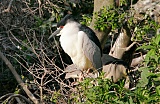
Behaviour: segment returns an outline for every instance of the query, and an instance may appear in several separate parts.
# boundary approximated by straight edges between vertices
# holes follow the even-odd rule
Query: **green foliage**
[[[156,34],[158,28],[160,28],[160,26],[147,15],[146,14],[142,15],[143,19],[142,17],[141,21],[136,21],[136,19],[132,16],[130,16],[130,13],[122,10],[119,7],[118,9],[112,8],[104,8],[98,13],[96,13],[96,19],[95,28],[99,30],[103,31],[109,26],[113,27],[112,28],[112,31],[116,29],[120,29],[123,25],[124,21],[128,23],[127,24],[129,28],[133,35],[132,40],[135,41],[142,41],[144,42],[142,46],[137,49],[143,49],[147,51],[148,51],[143,64],[144,67],[139,68],[139,71],[141,71],[141,78],[139,81],[139,82],[136,87],[135,91],[130,92],[130,95],[134,94],[134,96],[131,96],[133,102],[136,103],[155,103],[160,102],[159,94],[160,76],[160,36],[158,33],[155,37],[154,34]]]
[[[82,19],[80,23],[84,25],[89,26],[92,20],[92,19],[90,15],[84,15],[86,14],[82,15]]]
[[[144,67],[139,68],[139,71],[143,71],[141,73],[141,80],[140,78],[139,82],[137,86],[137,89],[140,89],[143,94],[143,96],[146,96],[146,99],[143,101],[147,103],[160,102],[160,98],[157,96],[160,96],[159,91],[160,91],[159,87],[160,83],[160,66],[159,68],[160,62],[160,36],[159,34],[152,38],[152,40],[148,43],[150,44],[145,44],[138,48],[139,49],[144,49],[148,51],[148,52],[145,58],[144,63]]]
[[[120,81],[120,84],[116,84],[111,81],[112,80],[107,79],[103,79],[103,77],[99,77],[95,79],[90,78],[84,79],[84,81],[80,83],[80,84],[77,88],[76,92],[74,92],[72,101],[76,103],[77,104],[115,104],[138,104],[148,104],[148,103],[152,104],[160,102],[160,97],[159,99],[160,93],[160,87],[158,86],[157,86],[153,88],[153,84],[151,88],[143,87],[136,87],[136,89],[132,91],[128,90],[124,88],[124,80]],[[151,81],[148,82],[151,83]]]
[[[115,104],[119,103],[122,104],[126,103],[127,104],[132,104],[133,102],[133,100],[131,96],[133,95],[130,91],[125,89],[124,86],[124,81],[121,81],[120,84],[116,84],[111,81],[112,80],[107,79],[103,79],[103,77],[99,77],[95,79],[90,78],[84,79],[85,80],[81,83],[79,84],[81,85],[77,87],[77,92],[72,96],[75,96],[74,101],[75,102],[79,104],[83,103],[88,104],[109,104],[107,103]]]
[[[148,38],[153,37],[149,35],[152,34],[156,34],[157,29],[160,28],[160,25],[158,24],[154,21],[147,15],[142,15],[144,18],[145,19],[139,22],[140,23],[133,24],[133,20],[131,25],[135,27],[134,30],[134,34],[136,34],[134,38],[134,41],[139,41],[146,40]]]
[[[126,12],[122,9],[124,8],[107,7],[103,7],[100,11],[101,12],[97,12],[95,13],[96,17],[95,18],[96,20],[94,28],[99,30],[104,31],[107,27],[111,26],[112,28],[112,30],[118,29],[122,27],[123,23],[125,22],[128,17],[128,14],[130,14]]]
[[[148,51],[145,58],[143,65],[143,67],[139,68],[139,71],[141,71],[141,78],[133,91],[128,90],[124,89],[124,81],[121,81],[120,84],[116,84],[112,82],[113,81],[107,79],[103,79],[103,77],[99,77],[95,79],[90,78],[84,79],[85,80],[79,84],[81,85],[77,87],[77,92],[76,92],[72,95],[75,96],[73,101],[79,104],[85,103],[86,104],[133,104],[137,103],[140,104],[155,104],[160,102],[160,55],[160,35],[158,34],[150,40],[149,43],[144,44],[136,50],[143,49],[147,51]]]
[[[55,91],[52,95],[52,97],[50,99],[51,102],[55,102],[56,103],[59,96],[60,96],[60,92],[58,90],[57,92]]]

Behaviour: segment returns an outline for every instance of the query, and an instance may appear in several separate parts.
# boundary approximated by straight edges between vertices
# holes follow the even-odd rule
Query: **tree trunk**
[[[90,27],[94,30],[97,35],[97,36],[99,39],[103,50],[105,43],[106,45],[106,42],[108,35],[109,34],[111,30],[111,26],[106,28],[104,31],[96,30],[94,29],[94,25],[96,20],[95,18],[95,14],[94,14],[95,12],[99,12],[103,7],[113,7],[119,4],[119,0],[94,0],[94,10],[92,21]],[[130,42],[131,34],[129,28],[128,29],[127,24],[123,24],[125,25],[123,26],[121,34],[119,34],[119,36],[116,41],[110,52],[110,55],[117,58],[121,59],[123,57],[124,53],[125,52],[127,47],[130,44],[131,40]]]
[[[107,37],[111,30],[111,27],[107,27],[104,31],[95,30],[94,28],[95,20],[96,22],[95,15],[94,13],[97,12],[98,12],[104,7],[114,6],[114,0],[94,0],[94,7],[93,16],[92,21],[90,27],[94,30],[97,35],[98,39],[99,38],[102,48],[103,49],[107,39]]]
[[[103,50],[105,43],[106,45],[106,42],[108,35],[109,34],[111,30],[111,26],[106,28],[104,31],[94,30],[94,25],[96,20],[95,18],[95,14],[94,14],[95,12],[99,12],[103,7],[114,7],[117,2],[116,2],[117,0],[94,0],[94,10],[92,21],[90,26],[96,33],[100,41],[102,48]],[[127,48],[131,41],[130,42],[131,34],[129,28],[128,29],[127,24],[123,24],[125,25],[122,28],[122,33],[120,34],[119,35],[115,42],[113,47],[111,48],[110,53],[111,56],[121,59],[123,56],[125,52],[128,48]],[[108,65],[103,65],[103,72],[105,72],[105,76],[103,77],[107,78],[111,78],[111,76],[113,77],[114,81],[115,82],[122,78],[123,77],[125,77],[127,81],[126,86],[125,84],[126,88],[129,88],[129,82],[130,82],[129,78],[126,73],[127,73],[126,70],[128,70],[122,65],[118,65],[118,67],[117,68],[116,64],[110,64]],[[124,67],[121,67],[119,66],[123,66]],[[118,1],[119,4],[119,0],[118,0]],[[108,58],[107,56],[106,58]]]

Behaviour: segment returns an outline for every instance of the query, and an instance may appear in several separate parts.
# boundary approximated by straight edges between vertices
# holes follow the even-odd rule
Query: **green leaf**
[[[160,73],[157,73],[154,75],[158,77],[152,79],[155,81],[158,81],[159,83],[160,79]]]
[[[150,68],[140,68],[140,70],[142,71],[141,73],[141,79],[140,79],[138,84],[137,87],[145,87],[148,84],[148,81],[149,81],[148,77],[154,74],[149,71],[150,70]],[[143,71],[142,70],[143,70]]]
[[[157,44],[155,45],[160,45],[160,35],[157,35],[153,41]]]
[[[144,45],[139,47],[135,50],[144,49],[155,49],[155,46],[149,45]]]
[[[151,56],[156,54],[156,50],[152,49],[151,49],[147,54]]]
[[[129,100],[129,104],[134,104],[133,99],[131,97]]]
[[[156,88],[156,92],[160,97],[160,86],[157,86]]]

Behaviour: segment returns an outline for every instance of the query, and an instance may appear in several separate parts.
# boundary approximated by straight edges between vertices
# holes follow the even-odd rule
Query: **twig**
[[[9,68],[13,74],[15,78],[19,84],[23,89],[31,100],[36,104],[39,104],[38,101],[30,91],[28,90],[27,85],[25,85],[18,74],[15,69],[10,62],[3,54],[0,50],[0,58],[2,58],[2,59]]]
[[[57,43],[55,38],[54,37],[54,41],[56,45],[57,50],[59,54],[61,62],[62,62],[63,68],[65,68],[64,63],[62,59],[62,57],[60,53],[59,46],[58,48],[58,43]]]
[[[21,99],[20,101],[19,97],[15,97],[15,98],[18,103],[18,104],[22,104]],[[28,100],[28,99],[27,98],[27,100]]]
[[[10,0],[9,4],[7,8],[8,9],[3,10],[2,13],[7,12],[9,12],[12,4],[13,0]]]
[[[6,94],[0,97],[0,100],[4,99],[4,98],[12,95],[14,93],[10,93]]]
[[[38,0],[39,8],[39,12],[40,18],[42,16],[41,9],[41,2],[42,1]]]
[[[42,76],[40,84],[40,101],[43,102],[43,88],[42,88],[44,83],[44,79],[47,73],[46,69],[44,69],[44,74]]]
[[[1,103],[4,104],[13,98],[21,98],[27,102],[27,103],[31,104],[31,102],[25,97],[19,94],[14,94],[14,93],[10,95],[6,100]]]
[[[138,43],[136,42],[134,42],[131,44],[127,47],[126,46],[126,50],[124,51],[128,51],[136,44]]]

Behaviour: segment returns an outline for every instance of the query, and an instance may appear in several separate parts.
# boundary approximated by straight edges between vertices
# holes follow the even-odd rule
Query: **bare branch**
[[[8,9],[3,10],[2,13],[7,12],[9,12],[10,11],[13,0],[10,0],[9,4],[7,8]]]
[[[4,104],[7,103],[9,101],[14,98],[17,99],[18,98],[20,100],[19,98],[21,98],[26,101],[27,103],[31,104],[31,102],[27,98],[19,94],[9,93],[8,95],[11,95],[6,100],[1,103]],[[20,101],[21,102],[21,101]]]
[[[134,42],[128,46],[125,50],[125,51],[129,51],[137,42]]]
[[[123,57],[124,53],[126,50],[126,49],[130,43],[131,41],[131,33],[127,25],[127,23],[125,23],[122,28],[121,32],[116,40],[116,41],[110,51],[109,55],[110,55],[119,59],[121,59]],[[129,51],[130,46],[128,49]]]
[[[141,63],[144,59],[146,55],[143,55],[139,57],[133,59],[131,65],[133,67]]]
[[[28,90],[27,85],[26,86],[24,82],[23,84],[23,82],[18,74],[15,69],[10,62],[3,54],[0,50],[0,56],[5,63],[9,68],[13,74],[19,84],[23,89],[31,100],[36,104],[38,104],[38,101],[30,91]]]

